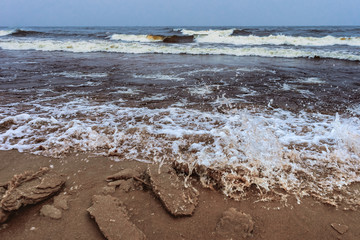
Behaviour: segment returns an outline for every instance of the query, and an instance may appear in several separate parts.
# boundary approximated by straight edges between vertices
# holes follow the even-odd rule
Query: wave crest
[[[3,36],[11,35],[14,31],[15,30],[0,30],[0,37]]]

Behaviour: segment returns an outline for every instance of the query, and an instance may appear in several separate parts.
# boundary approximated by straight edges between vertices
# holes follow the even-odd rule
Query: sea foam
[[[104,155],[117,156],[122,158],[149,162],[159,159],[166,161],[177,161],[223,171],[225,185],[235,187],[223,189],[225,194],[233,196],[244,191],[244,185],[234,185],[233,178],[227,178],[230,174],[246,179],[247,184],[254,184],[265,191],[272,191],[279,187],[288,192],[301,195],[314,195],[329,200],[327,194],[360,180],[356,169],[360,169],[360,120],[356,117],[301,112],[297,114],[279,109],[254,109],[232,110],[228,112],[209,112],[173,107],[162,109],[120,107],[109,103],[99,105],[84,98],[52,106],[46,106],[47,99],[35,100],[32,104],[33,108],[26,114],[2,112],[0,116],[0,150],[16,149],[49,156],[58,157],[70,152],[87,151]],[[228,104],[232,103],[224,98],[216,100]],[[163,100],[163,95],[155,97]],[[234,170],[229,172],[229,168]]]
[[[6,36],[11,34],[16,30],[0,30],[0,38],[2,36]]]

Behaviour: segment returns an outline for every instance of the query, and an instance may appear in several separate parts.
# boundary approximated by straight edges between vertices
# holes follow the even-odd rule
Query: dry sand
[[[127,161],[115,162],[105,157],[96,157],[84,154],[70,155],[61,159],[56,159],[11,151],[0,151],[0,183],[8,182],[14,175],[30,170],[37,171],[41,167],[51,167],[55,172],[65,175],[67,179],[64,187],[58,194],[55,205],[61,212],[61,219],[54,219],[39,212],[45,204],[54,206],[54,196],[37,204],[24,207],[12,214],[5,224],[0,225],[0,240],[33,239],[105,239],[94,220],[87,210],[92,204],[92,196],[108,194],[120,200],[127,212],[130,221],[149,239],[229,239],[234,236],[244,237],[250,239],[360,239],[360,210],[343,210],[317,202],[311,198],[303,198],[300,205],[292,196],[286,202],[257,202],[258,198],[255,188],[246,200],[236,201],[227,198],[219,192],[204,188],[194,179],[193,185],[199,193],[198,204],[192,216],[178,217],[172,217],[149,187],[138,181],[130,179],[114,191],[114,186],[108,186],[107,177],[124,169],[134,169],[140,172],[146,172],[147,164],[134,161]],[[228,227],[232,224],[246,226],[246,228]],[[233,232],[226,233],[226,231],[238,231],[238,234]],[[238,216],[233,222],[232,216]],[[360,188],[358,183],[354,188]]]

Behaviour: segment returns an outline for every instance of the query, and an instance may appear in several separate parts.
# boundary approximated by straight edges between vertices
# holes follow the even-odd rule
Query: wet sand
[[[256,189],[250,189],[247,199],[235,201],[226,197],[217,191],[202,187],[199,182],[193,179],[192,184],[199,192],[199,203],[192,217],[173,217],[166,211],[161,203],[149,188],[138,184],[127,192],[119,188],[110,195],[119,199],[124,203],[133,224],[145,234],[147,239],[220,239],[215,230],[224,212],[230,208],[234,208],[246,214],[250,215],[254,223],[251,239],[360,239],[360,233],[359,223],[360,219],[359,210],[343,210],[319,202],[311,198],[303,198],[299,205],[294,197],[289,197],[287,201],[280,201],[258,202],[259,196]],[[104,189],[107,185],[106,177],[122,170],[130,168],[145,172],[147,164],[134,161],[125,161],[115,162],[106,157],[96,157],[85,154],[69,155],[60,159],[51,158],[13,151],[0,151],[0,184],[9,181],[14,174],[18,174],[28,170],[36,171],[41,167],[52,167],[55,172],[68,176],[64,187],[58,195],[69,195],[68,201],[69,209],[62,211],[62,218],[57,220],[40,215],[40,210],[44,204],[53,204],[53,197],[35,205],[27,206],[14,213],[6,223],[0,226],[0,239],[105,239],[96,224],[87,211],[91,204],[92,195],[104,195]],[[347,226],[348,230],[343,234],[335,230],[330,224],[339,224]],[[352,188],[359,188],[360,184],[354,184]]]

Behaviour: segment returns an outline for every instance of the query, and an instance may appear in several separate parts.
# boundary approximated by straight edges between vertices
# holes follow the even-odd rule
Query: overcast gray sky
[[[0,26],[174,26],[185,25],[189,26],[226,25],[248,26],[255,25],[360,25],[360,0],[180,0],[52,0],[0,0]]]

